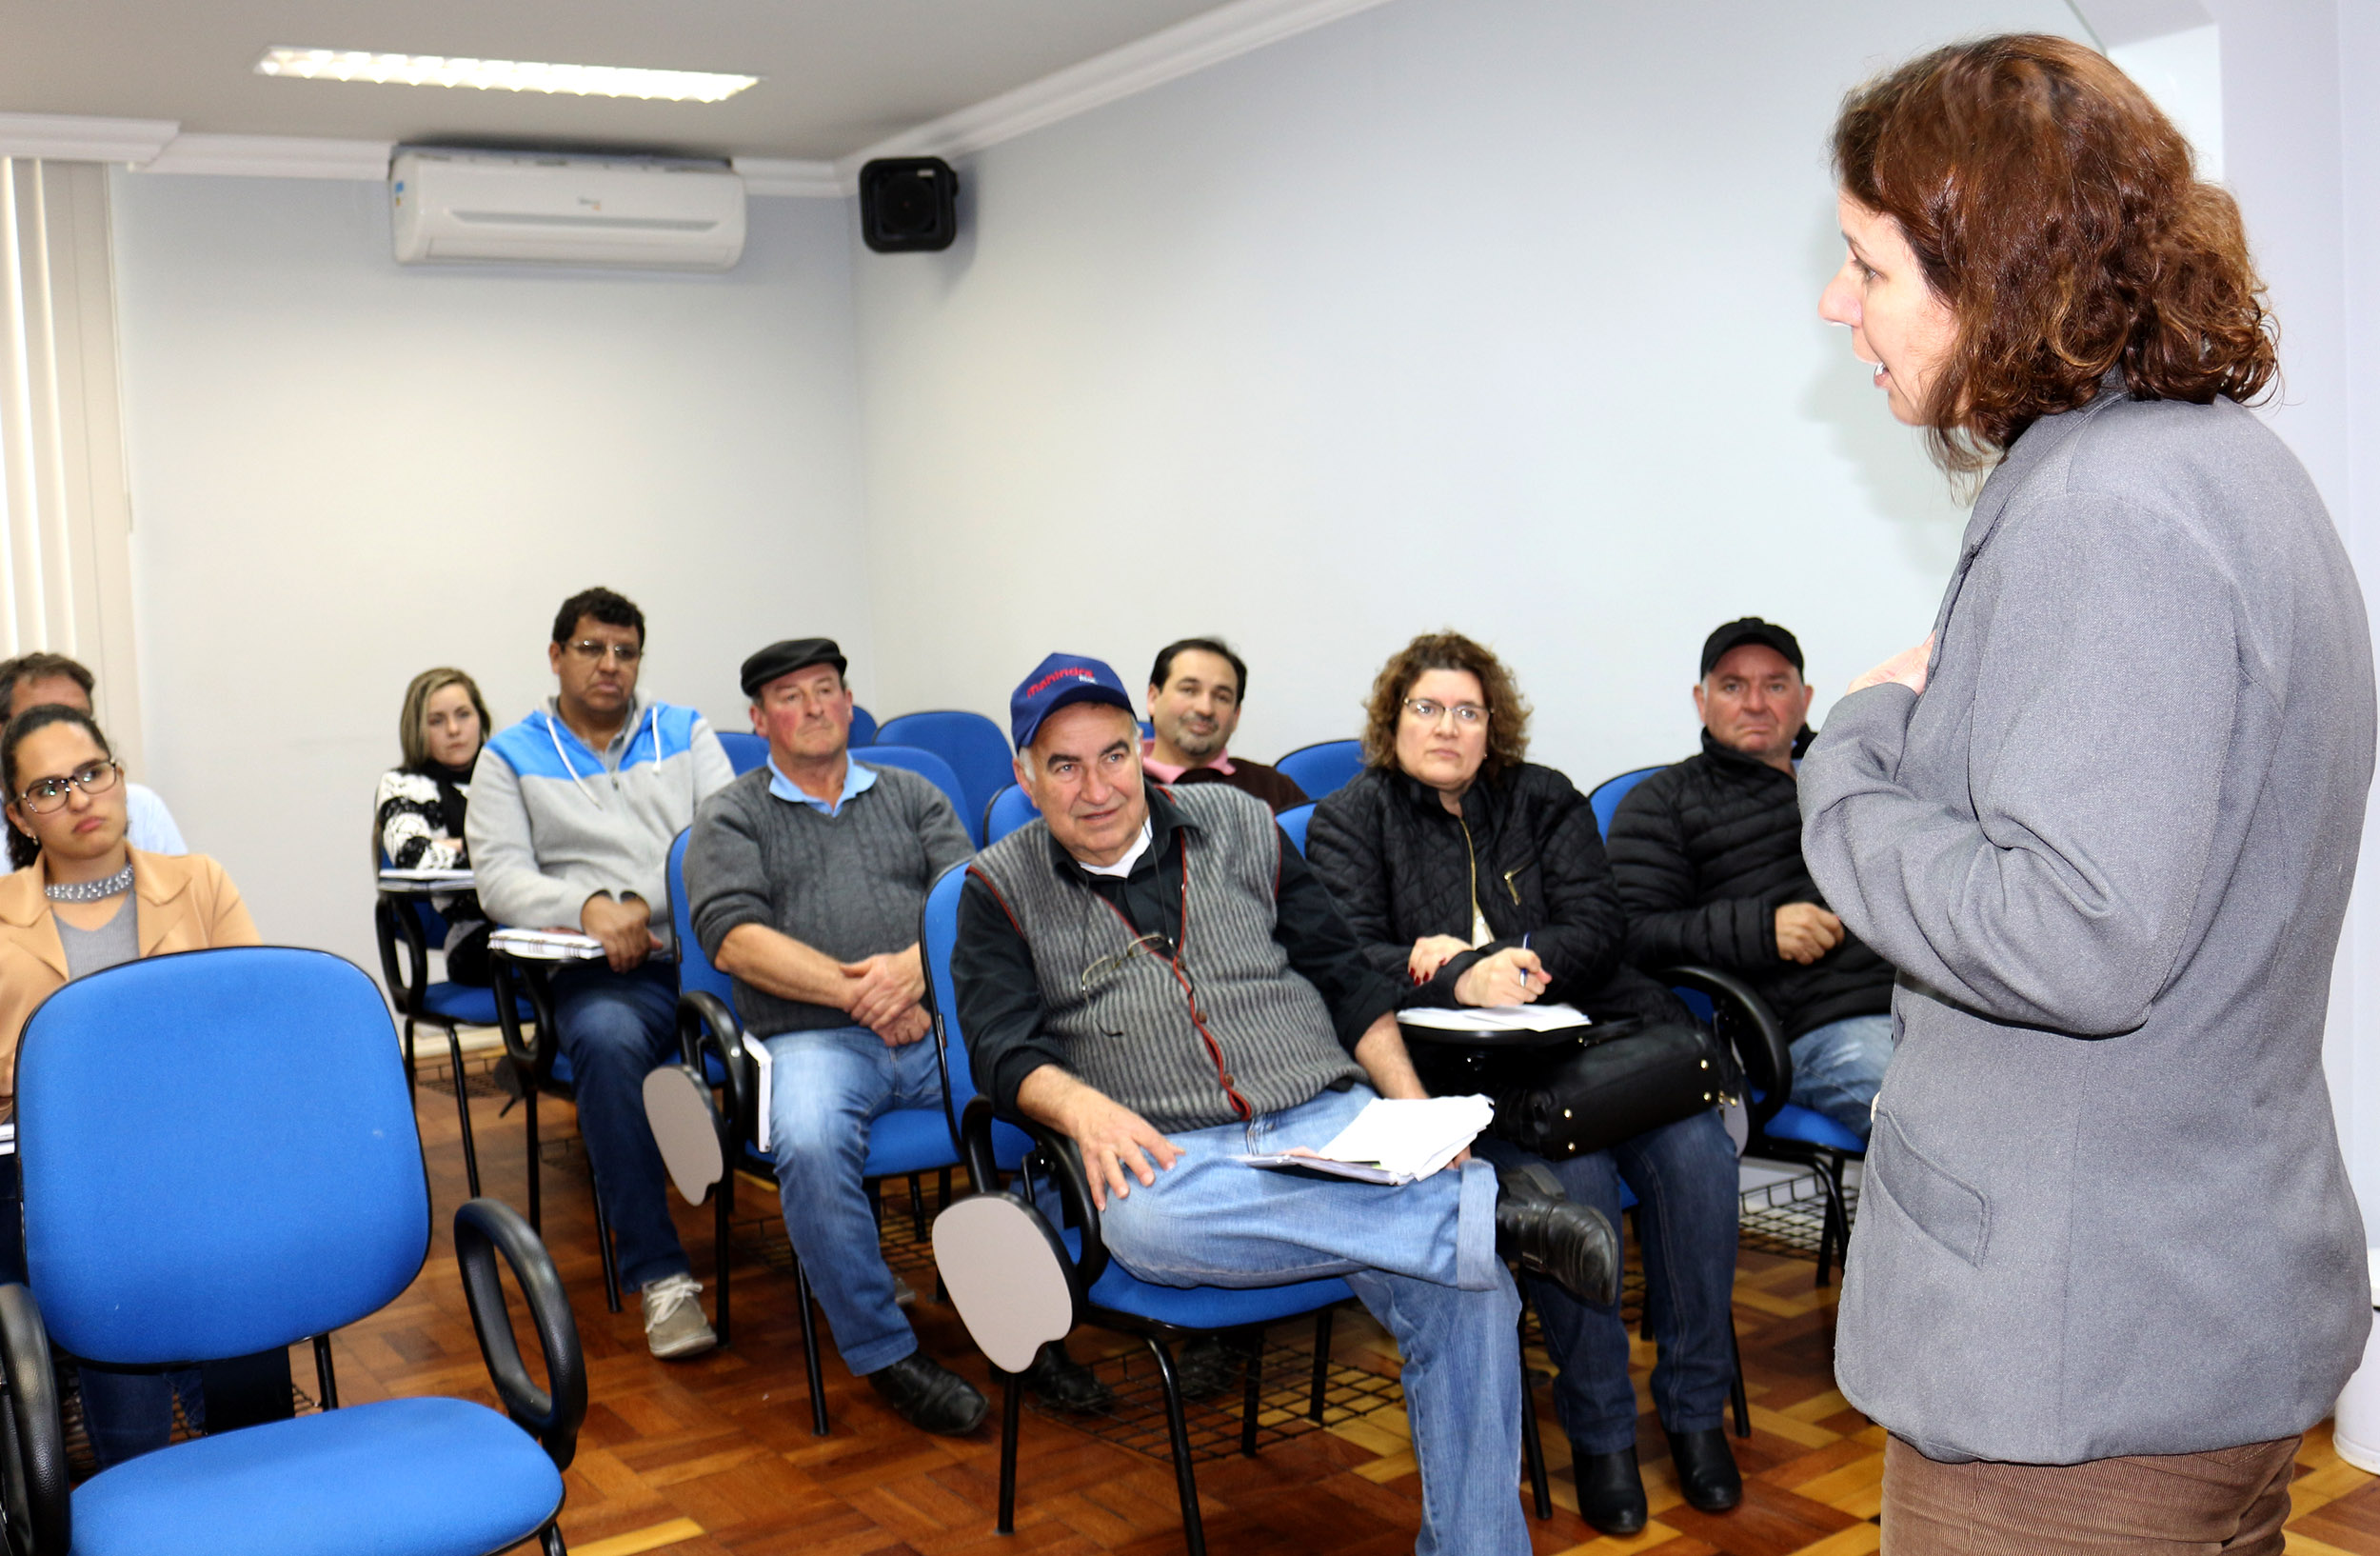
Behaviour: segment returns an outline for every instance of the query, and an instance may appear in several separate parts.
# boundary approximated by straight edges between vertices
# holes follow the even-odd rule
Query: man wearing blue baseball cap
[[[1079,1145],[1110,1254],[1144,1280],[1173,1286],[1260,1287],[1340,1275],[1397,1338],[1423,1487],[1421,1553],[1529,1551],[1517,1488],[1521,1393],[1513,1338],[1519,1302],[1502,1258],[1515,1257],[1596,1304],[1614,1300],[1616,1245],[1599,1214],[1570,1202],[1543,1168],[1498,1173],[1479,1161],[1395,1188],[1252,1169],[1238,1155],[1323,1146],[1376,1096],[1425,1097],[1394,1020],[1400,990],[1366,963],[1351,929],[1260,801],[1221,784],[1168,788],[1143,784],[1138,724],[1121,679],[1097,659],[1054,653],[1020,684],[1010,703],[1018,776],[1041,817],[977,856],[962,894],[953,972],[973,1070],[1000,1109],[1038,1120]]]

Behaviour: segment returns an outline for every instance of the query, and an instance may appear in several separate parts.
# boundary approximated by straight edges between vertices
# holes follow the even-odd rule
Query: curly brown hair
[[[2110,369],[2119,369],[2131,397],[2209,403],[2219,394],[2246,403],[2265,391],[2278,371],[2273,329],[2232,196],[2194,176],[2190,146],[2138,87],[2098,52],[2060,37],[2021,33],[1948,46],[1909,62],[1848,94],[1833,135],[1833,161],[1841,190],[1864,208],[1894,219],[1955,321],[1955,340],[1929,392],[1924,416],[1934,459],[1955,474],[1986,469],[2033,421],[2089,403]]]
[[[1468,671],[1478,680],[1489,714],[1487,746],[1481,771],[1488,778],[1525,761],[1530,707],[1508,670],[1488,648],[1452,629],[1418,636],[1390,658],[1377,676],[1369,696],[1362,744],[1367,766],[1393,770],[1397,768],[1397,733],[1405,697],[1422,674],[1435,669]]]

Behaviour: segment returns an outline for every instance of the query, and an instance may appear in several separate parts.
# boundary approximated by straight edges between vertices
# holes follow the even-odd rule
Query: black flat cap
[[[819,664],[831,664],[840,675],[845,674],[848,663],[834,641],[822,636],[780,641],[749,656],[741,668],[741,686],[746,696],[757,696],[761,688],[777,678]]]
[[[1803,654],[1794,634],[1785,628],[1757,617],[1748,617],[1728,623],[1716,629],[1707,639],[1701,653],[1699,678],[1707,678],[1717,662],[1733,648],[1748,643],[1756,643],[1773,648],[1787,660],[1798,674],[1805,670]]]

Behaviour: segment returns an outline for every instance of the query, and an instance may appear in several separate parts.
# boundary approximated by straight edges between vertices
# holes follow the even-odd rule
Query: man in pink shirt
[[[1238,726],[1245,684],[1245,664],[1239,655],[1219,638],[1196,637],[1174,642],[1157,654],[1148,688],[1148,710],[1155,736],[1143,743],[1142,769],[1166,785],[1219,781],[1243,790],[1265,802],[1277,814],[1309,801],[1298,785],[1272,767],[1227,754],[1227,743]]]

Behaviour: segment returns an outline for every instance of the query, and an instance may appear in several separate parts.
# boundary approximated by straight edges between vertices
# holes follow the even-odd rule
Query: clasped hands
[[[883,953],[854,963],[839,964],[850,1003],[845,1007],[855,1022],[873,1030],[891,1047],[904,1047],[922,1040],[930,1029],[930,1019],[922,1007],[923,972],[918,949],[912,948],[901,951]]]

